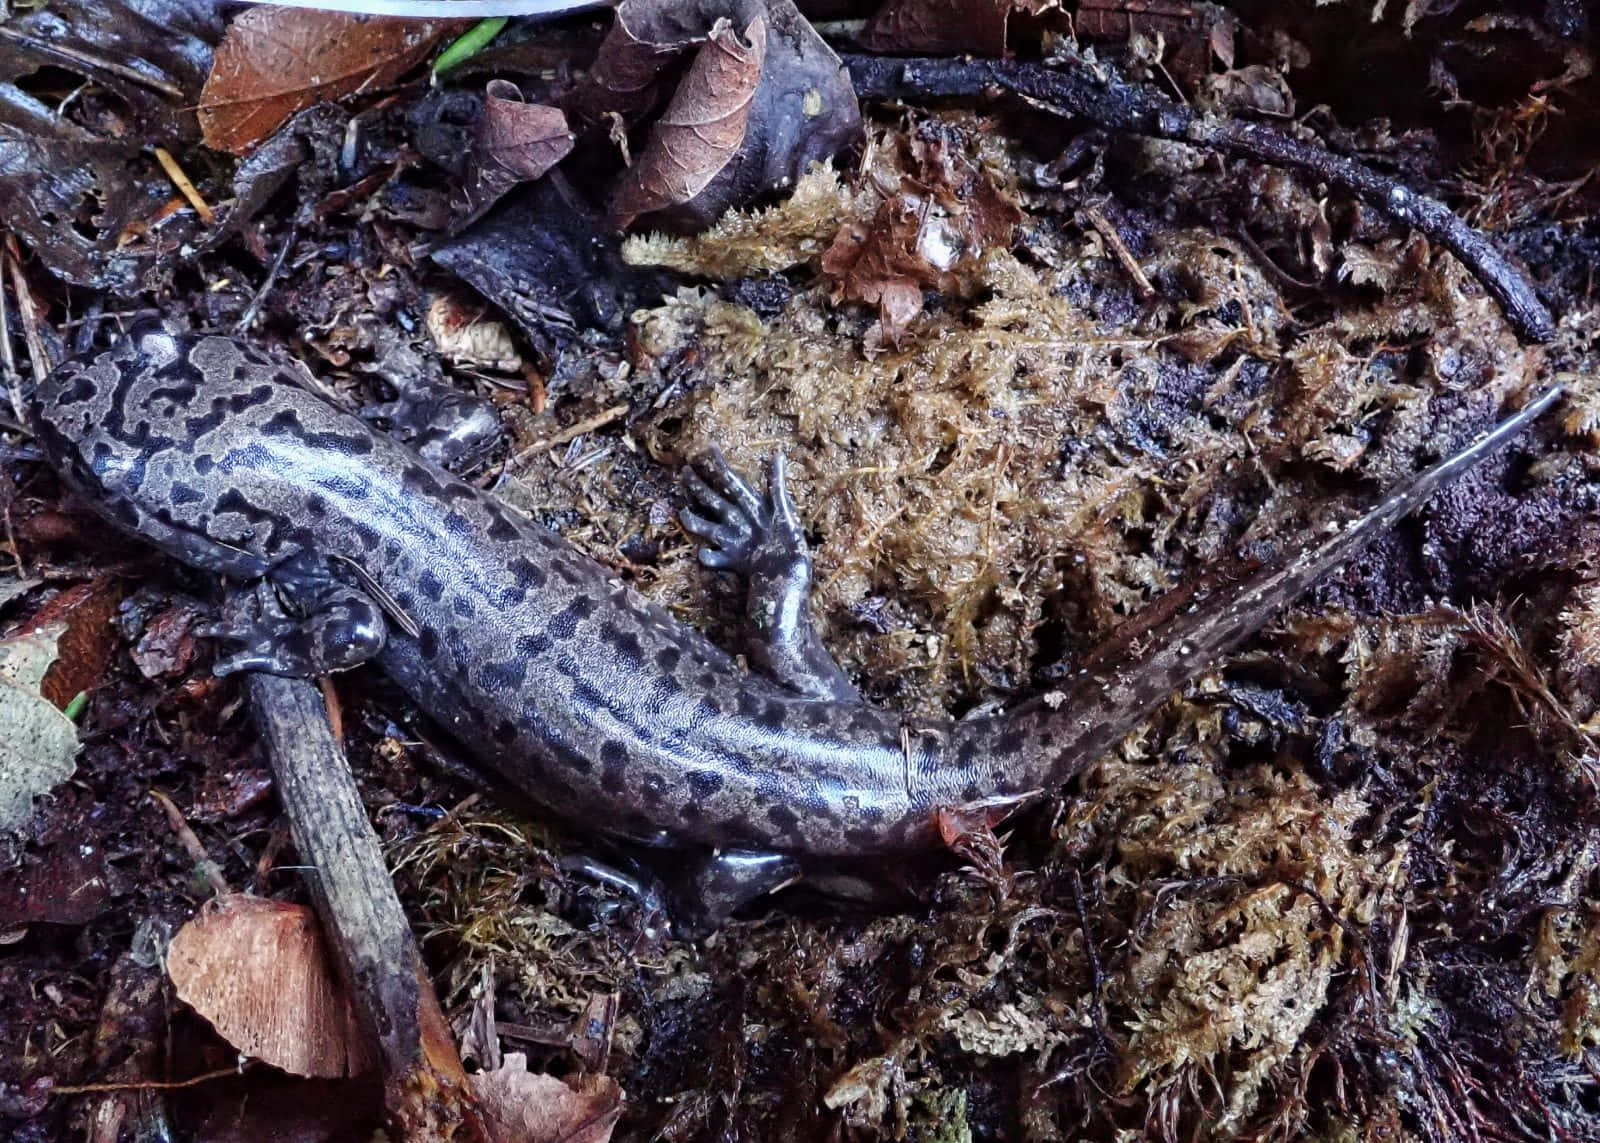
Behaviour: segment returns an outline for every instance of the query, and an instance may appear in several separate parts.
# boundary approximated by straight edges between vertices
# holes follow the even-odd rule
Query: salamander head
[[[234,443],[247,440],[256,427],[243,413],[272,401],[282,369],[232,339],[173,333],[157,324],[144,322],[107,350],[62,364],[24,396],[24,409],[38,444],[65,484],[120,529],[141,535],[186,562],[232,574],[260,574],[262,555],[243,550],[250,546],[216,526],[216,511],[234,482],[222,474],[219,454]]]

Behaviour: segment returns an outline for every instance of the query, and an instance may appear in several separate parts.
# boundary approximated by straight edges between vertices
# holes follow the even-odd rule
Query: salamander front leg
[[[382,609],[363,592],[337,581],[328,572],[319,575],[298,569],[260,581],[230,602],[221,621],[197,629],[199,634],[244,644],[239,650],[218,660],[213,669],[218,676],[249,670],[291,677],[317,677],[357,666],[375,657],[385,646],[386,630]]]
[[[753,664],[767,676],[803,696],[827,700],[857,700],[857,692],[817,636],[810,617],[809,603],[813,569],[801,526],[785,485],[785,460],[781,452],[772,458],[766,495],[757,494],[728,464],[717,450],[693,467],[683,469],[682,480],[693,507],[679,514],[685,530],[706,544],[699,551],[700,562],[707,567],[744,573],[747,580],[747,647]]]

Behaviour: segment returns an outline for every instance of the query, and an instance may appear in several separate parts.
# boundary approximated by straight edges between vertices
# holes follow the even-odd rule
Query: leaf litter
[[[1197,1138],[1585,1135],[1596,1031],[1594,666],[1592,332],[1583,236],[1525,111],[1473,120],[1481,151],[1465,194],[1488,220],[1536,200],[1535,223],[1498,237],[1538,266],[1564,325],[1550,348],[1522,344],[1472,277],[1446,252],[1303,174],[1215,158],[1179,142],[1108,138],[1076,151],[1030,108],[996,101],[873,111],[863,147],[693,203],[771,134],[758,87],[730,158],[736,100],[684,99],[728,132],[678,173],[625,175],[613,120],[640,165],[652,131],[692,121],[670,109],[719,17],[733,48],[758,16],[770,20],[763,84],[783,6],[690,5],[693,31],[647,28],[669,10],[625,5],[587,78],[517,76],[528,103],[566,109],[580,136],[559,174],[516,187],[422,263],[412,260],[430,178],[385,174],[360,226],[335,209],[349,264],[289,260],[264,313],[323,360],[343,393],[364,401],[365,311],[421,316],[445,270],[479,286],[535,350],[548,407],[458,372],[456,381],[494,391],[518,450],[623,404],[629,414],[531,455],[500,488],[661,602],[731,641],[734,591],[692,564],[661,469],[716,443],[747,471],[782,444],[814,539],[824,638],[875,699],[918,712],[975,710],[1076,668],[1154,602],[1231,562],[1255,563],[1338,520],[1473,434],[1556,370],[1574,374],[1566,426],[1520,444],[1318,587],[1302,607],[1168,705],[1067,792],[989,834],[986,822],[950,822],[967,860],[884,870],[909,896],[901,910],[861,911],[802,893],[697,945],[664,937],[613,891],[573,876],[557,857],[573,840],[508,810],[426,813],[461,801],[448,751],[376,684],[350,683],[356,754],[447,1001],[462,1011],[487,973],[531,1074],[582,1072],[590,1053],[571,1032],[600,994],[620,996],[605,1071],[629,1090],[618,1136]],[[1310,48],[1268,17],[1224,26],[1168,5],[1079,5],[1083,34],[1157,86],[1176,85],[1198,104],[1274,115],[1327,98],[1318,45],[1479,44],[1490,32],[1408,10],[1372,27],[1367,6],[1323,6]],[[1396,127],[1344,133],[1335,110],[1301,125],[1422,183],[1456,147],[1433,109],[1395,97]],[[225,771],[250,755],[200,662],[157,714],[120,714],[124,734],[155,725]],[[669,205],[620,245],[591,207],[645,175],[716,224],[685,236]],[[1012,52],[1058,16],[989,6]],[[663,292],[618,277],[616,254],[681,277]],[[1481,74],[1450,56],[1457,98],[1482,98]],[[195,312],[225,318],[245,303],[219,289]],[[98,741],[86,779],[110,772]]]

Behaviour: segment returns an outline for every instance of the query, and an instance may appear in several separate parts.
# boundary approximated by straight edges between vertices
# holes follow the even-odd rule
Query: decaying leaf
[[[358,1028],[349,995],[335,977],[315,914],[309,907],[240,895],[214,900],[175,935],[167,953],[167,968],[178,996],[202,1015],[239,1051],[295,1075],[333,1078],[361,1074],[375,1065],[370,1047]]]
[[[880,53],[931,54],[957,52],[999,57],[1005,55],[1008,18],[1016,5],[1010,0],[888,0],[871,19],[862,37],[862,44],[867,50]]]
[[[452,362],[469,367],[511,373],[520,372],[524,367],[518,348],[506,324],[489,315],[481,302],[470,302],[461,297],[440,293],[429,302],[426,318],[427,327],[441,355]]]
[[[204,139],[209,146],[235,154],[245,155],[297,112],[316,103],[337,99],[368,88],[392,84],[425,57],[437,41],[462,21],[422,21],[364,18],[346,14],[260,5],[244,10],[233,20],[216,51],[211,73],[200,96],[199,113]]]
[[[0,579],[0,607],[3,607],[13,599],[18,598],[41,584],[44,580],[37,578],[19,578],[9,577]]]
[[[53,0],[48,4],[12,5],[4,20],[7,35],[0,37],[0,81],[33,88],[27,81],[43,67],[66,70],[94,85],[101,125],[125,128],[125,137],[145,143],[169,143],[195,135],[194,100],[209,70],[213,47],[222,35],[226,13],[212,0]]]
[[[653,127],[647,148],[621,181],[612,200],[612,213],[619,227],[627,227],[638,215],[689,202],[729,165],[744,138],[766,51],[767,22],[758,17],[739,35],[728,20],[718,20],[681,81],[670,105]]]
[[[922,288],[931,287],[960,295],[970,292],[971,273],[987,249],[1009,244],[1013,227],[1022,215],[1016,204],[1002,192],[985,170],[935,134],[919,134],[909,142],[898,193],[884,200],[871,223],[851,222],[841,229],[819,263],[824,276],[833,281],[835,300],[849,299],[877,306],[883,335],[893,343],[922,309]]]
[[[470,1077],[484,1115],[492,1124],[495,1138],[503,1143],[607,1143],[623,1107],[623,1092],[615,1081],[606,1076],[586,1076],[569,1083],[549,1074],[529,1073],[524,1053],[507,1053],[497,1068]]]
[[[1073,24],[1078,34],[1089,40],[1140,41],[1149,45],[1152,55],[1158,49],[1163,68],[1190,86],[1207,73],[1213,55],[1226,67],[1231,67],[1234,59],[1234,16],[1219,5],[1190,4],[1183,0],[1078,0]]]
[[[194,607],[181,604],[167,608],[158,614],[147,624],[130,653],[135,664],[144,676],[152,679],[181,672],[192,662],[196,651],[195,628],[202,619]]]
[[[479,118],[464,188],[470,217],[478,216],[517,183],[532,181],[542,176],[571,151],[575,141],[561,109],[525,102],[521,90],[508,81],[496,79],[487,84],[482,114]]]
[[[571,105],[581,121],[592,126],[612,120],[635,121],[656,105],[664,81],[674,64],[690,52],[696,53],[637,162],[623,178],[612,200],[613,219],[624,224],[646,214],[652,226],[688,231],[703,229],[729,208],[795,183],[814,162],[828,159],[859,137],[861,118],[854,91],[835,54],[789,0],[700,0],[686,4],[657,0],[624,0],[587,81],[576,91]]]
[[[10,227],[23,237],[45,265],[66,281],[102,289],[131,290],[166,272],[158,257],[180,239],[181,226],[164,230],[147,246],[125,247],[126,237],[144,230],[144,220],[154,214],[170,193],[170,185],[154,166],[141,159],[138,146],[130,140],[96,136],[60,116],[21,89],[0,84],[0,206]]]
[[[57,641],[66,629],[64,624],[56,624],[13,639],[0,640],[0,830],[15,829],[29,819],[34,798],[49,791],[72,774],[78,749],[77,727],[40,693],[42,681],[57,657]]]
[[[112,625],[123,596],[122,586],[112,577],[102,577],[92,582],[68,587],[45,602],[22,628],[20,634],[61,626],[63,630],[56,644],[57,656],[42,680],[41,694],[59,708],[64,709],[78,693],[94,688],[100,681],[120,643]]]

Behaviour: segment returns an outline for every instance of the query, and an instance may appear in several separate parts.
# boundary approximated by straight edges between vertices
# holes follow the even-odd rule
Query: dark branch
[[[1302,170],[1348,191],[1455,253],[1500,304],[1510,324],[1523,339],[1544,342],[1555,336],[1555,323],[1526,276],[1481,233],[1465,223],[1445,205],[1351,159],[1258,124],[1203,116],[1151,91],[1096,74],[1084,65],[1058,69],[1034,64],[988,59],[893,58],[850,54],[843,57],[857,92],[861,97],[909,99],[975,97],[998,90],[1018,94],[1059,114],[1085,119],[1105,129],[1191,143],[1278,166]]]

